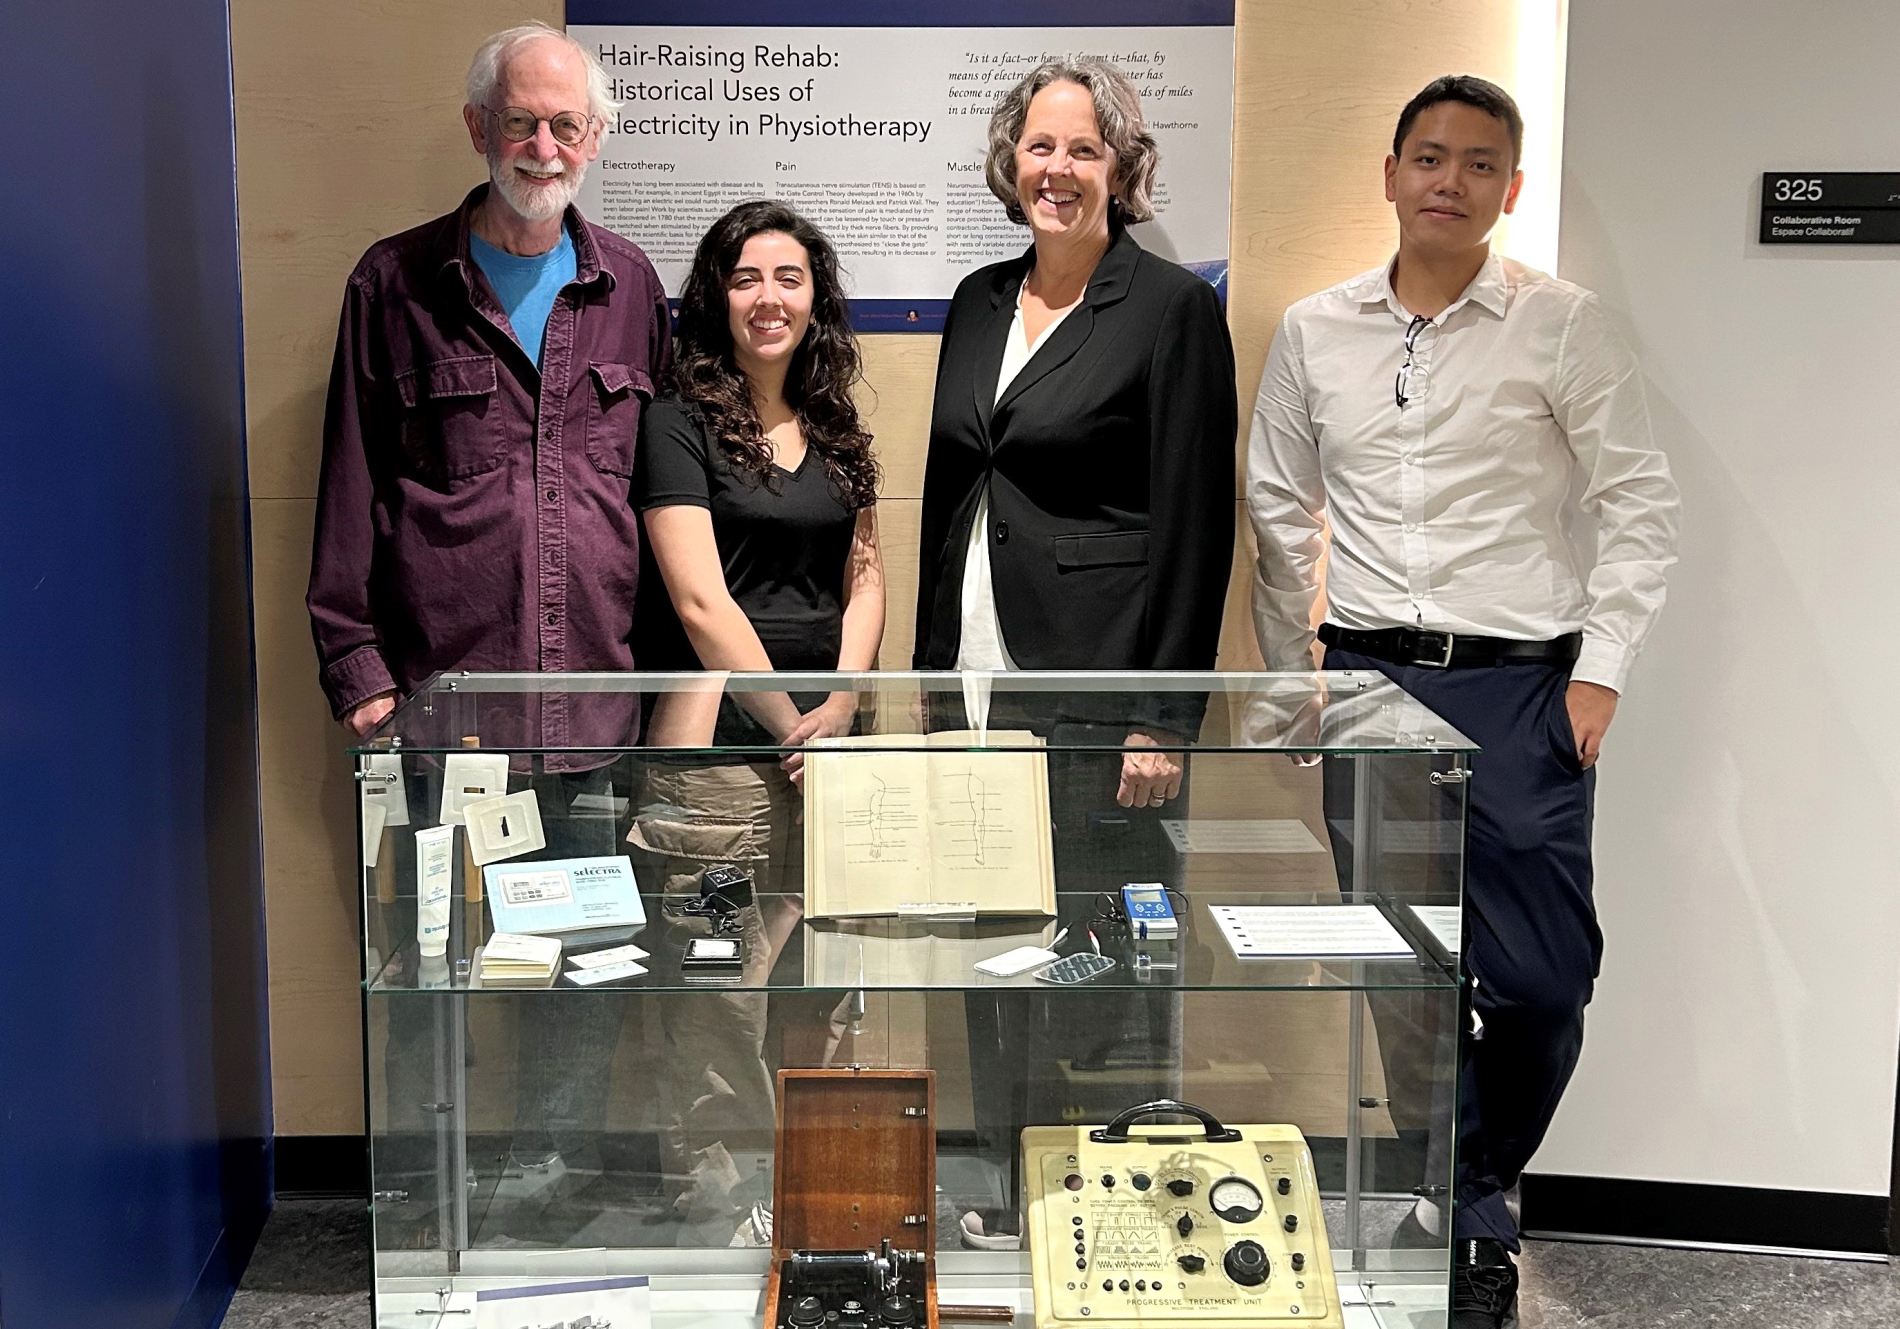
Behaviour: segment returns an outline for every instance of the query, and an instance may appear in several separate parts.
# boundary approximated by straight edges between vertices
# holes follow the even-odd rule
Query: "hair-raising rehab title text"
[[[929,141],[932,120],[883,118],[873,110],[821,114],[811,110],[821,77],[837,76],[844,66],[840,53],[817,44],[714,45],[660,41],[650,45],[601,43],[596,52],[608,74],[612,96],[624,104],[611,123],[613,132],[635,137],[680,137],[716,141],[722,136],[772,138],[794,143],[819,139],[882,138],[920,144]]]

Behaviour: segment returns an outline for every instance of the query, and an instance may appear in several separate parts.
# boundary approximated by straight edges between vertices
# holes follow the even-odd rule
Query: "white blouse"
[[[961,635],[956,667],[961,670],[1014,670],[1019,668],[1007,653],[996,610],[988,537],[989,491],[986,484],[970,529],[961,588]],[[1080,303],[1080,299],[1058,312],[1034,343],[1029,342],[1024,324],[1022,304],[1023,290],[1019,288],[993,400],[998,401],[1032,357],[1035,350]]]

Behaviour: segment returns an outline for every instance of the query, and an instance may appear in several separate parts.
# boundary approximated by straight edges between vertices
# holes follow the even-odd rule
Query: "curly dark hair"
[[[872,451],[872,437],[862,426],[851,391],[862,377],[860,349],[849,322],[835,250],[822,232],[788,205],[760,199],[740,204],[714,223],[700,243],[680,299],[673,384],[681,398],[700,413],[710,432],[737,466],[757,474],[768,487],[776,487],[771,458],[747,379],[735,361],[726,289],[748,239],[760,234],[783,233],[802,245],[810,259],[813,301],[810,324],[792,359],[784,389],[808,445],[822,460],[844,499],[855,508],[875,503],[880,472]]]

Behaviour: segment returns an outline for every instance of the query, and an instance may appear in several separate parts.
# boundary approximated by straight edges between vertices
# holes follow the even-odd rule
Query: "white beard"
[[[501,161],[492,145],[487,155],[492,185],[513,210],[528,221],[545,221],[559,217],[577,197],[586,171],[586,162],[570,167],[556,159],[563,171],[550,185],[526,185],[514,167]]]

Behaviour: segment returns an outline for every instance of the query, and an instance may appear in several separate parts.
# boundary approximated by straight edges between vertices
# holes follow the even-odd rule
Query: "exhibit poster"
[[[968,3],[743,0],[569,0],[568,32],[600,58],[621,107],[579,194],[584,215],[641,245],[676,298],[697,244],[712,222],[740,201],[770,197],[791,203],[827,233],[839,250],[859,330],[937,332],[956,284],[974,269],[1024,252],[1028,229],[1011,223],[983,179],[988,126],[996,101],[1040,62],[1056,57],[1100,56],[1128,75],[1143,96],[1144,119],[1160,150],[1154,220],[1131,229],[1144,248],[1191,268],[1226,295],[1234,81],[1233,0],[972,0]]]

